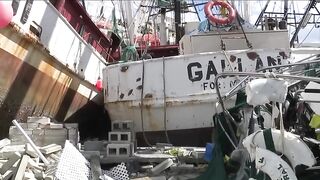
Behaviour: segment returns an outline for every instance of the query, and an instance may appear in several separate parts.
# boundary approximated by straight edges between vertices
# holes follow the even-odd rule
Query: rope
[[[280,126],[281,138],[282,152],[284,153],[285,148],[284,139],[284,130],[285,132],[284,127],[283,117],[282,110],[282,103],[279,103],[280,118]]]
[[[245,37],[248,48],[252,49],[253,48],[251,43],[250,43],[244,30],[240,20],[240,18],[237,14],[237,20],[241,29],[244,36]]]
[[[168,143],[171,144],[170,141],[169,136],[167,130],[167,117],[166,102],[166,95],[165,76],[166,71],[165,70],[165,61],[163,56],[162,66],[163,64],[163,77],[162,75],[163,79],[163,94],[164,98],[163,96],[164,102],[164,120],[163,118],[164,122],[164,127],[166,138]]]
[[[231,144],[234,148],[235,149],[237,149],[237,147],[234,143],[232,139],[231,139],[229,135],[226,131],[219,119],[218,117],[217,119],[218,123],[220,126],[222,130],[230,142]]]
[[[144,128],[144,122],[143,109],[144,103],[143,99],[144,91],[144,81],[145,71],[145,67],[144,60],[142,60],[142,76],[141,80],[142,82],[141,97],[140,96],[141,104],[140,102],[141,106],[140,108],[141,122],[142,130],[144,141],[145,141],[147,145],[151,147],[152,146],[149,142],[146,136]]]
[[[125,47],[122,53],[121,60],[125,62],[129,60],[133,60],[133,61],[137,60],[137,51],[135,47],[136,46],[129,46]]]

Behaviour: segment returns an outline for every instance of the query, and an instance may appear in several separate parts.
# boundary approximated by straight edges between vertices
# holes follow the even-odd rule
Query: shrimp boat
[[[238,16],[230,4],[224,1],[209,1],[204,7],[207,19],[206,28],[194,33],[184,35],[179,42],[180,55],[121,63],[109,65],[103,70],[104,97],[105,107],[109,113],[111,121],[119,121],[130,120],[134,122],[138,144],[162,142],[170,142],[176,145],[188,145],[203,146],[210,141],[212,129],[214,125],[212,119],[213,115],[221,111],[221,107],[217,105],[218,97],[216,91],[217,87],[223,93],[227,93],[239,82],[244,79],[237,77],[226,77],[221,79],[218,84],[214,82],[217,74],[224,72],[253,72],[267,67],[287,64],[297,60],[296,57],[305,57],[320,53],[319,49],[305,50],[290,48],[288,31],[286,27],[272,28],[266,23],[263,30],[253,28]],[[220,18],[213,15],[211,9],[217,5],[223,7],[229,11],[227,17]],[[226,109],[235,106],[236,98],[232,98],[225,102]]]
[[[103,99],[99,89],[95,86],[103,68],[110,58],[109,54],[112,44],[117,40],[111,38],[111,34],[103,34],[91,20],[83,7],[79,2],[74,0],[68,1],[58,0],[50,1],[46,0],[36,1],[31,0],[23,1],[0,1],[1,15],[0,44],[0,97],[1,101],[0,112],[0,138],[7,137],[11,120],[16,119],[23,123],[29,116],[46,116],[61,122],[74,122],[79,123],[80,135],[82,139],[89,137],[106,137],[105,129],[107,128],[103,106]],[[8,24],[3,25],[4,17],[10,17]],[[96,133],[100,127],[102,133]]]

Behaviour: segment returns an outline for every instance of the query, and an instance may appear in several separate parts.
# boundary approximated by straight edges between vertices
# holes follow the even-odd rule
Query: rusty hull
[[[82,139],[90,137],[106,137],[107,135],[103,133],[99,134],[97,128],[107,129],[106,124],[106,115],[103,108],[103,100],[102,95],[96,93],[93,85],[82,79],[49,54],[49,51],[44,48],[36,39],[28,35],[19,32],[18,28],[12,24],[4,29],[0,29],[0,139],[8,136],[8,130],[12,120],[16,119],[21,122],[25,121],[28,116],[48,116],[60,122],[79,122],[80,135]],[[97,94],[96,97],[86,97],[78,91],[79,86],[83,86],[92,92],[89,94]],[[101,121],[101,123],[95,123],[95,121]],[[94,132],[91,135],[89,131]]]

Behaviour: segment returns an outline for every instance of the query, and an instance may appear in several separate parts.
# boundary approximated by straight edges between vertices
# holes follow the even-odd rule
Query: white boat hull
[[[136,132],[169,131],[179,130],[208,128],[213,127],[213,122],[212,117],[219,110],[216,106],[217,98],[215,81],[215,75],[223,71],[246,71],[251,72],[262,67],[280,64],[287,64],[290,52],[288,50],[278,49],[271,49],[269,50],[246,50],[226,51],[226,55],[222,52],[204,53],[172,57],[161,58],[149,60],[124,63],[107,66],[103,72],[104,79],[105,107],[109,113],[111,121],[120,120],[133,120]],[[240,79],[233,77],[224,78],[219,81],[219,88],[223,94],[230,90]],[[235,101],[232,99],[226,103],[227,107],[234,107]],[[227,56],[230,60],[231,66],[226,58]]]

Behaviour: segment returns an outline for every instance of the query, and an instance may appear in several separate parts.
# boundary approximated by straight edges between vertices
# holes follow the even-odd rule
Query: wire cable
[[[162,72],[163,76],[162,75],[163,79],[163,90],[164,108],[163,106],[164,112],[164,127],[166,138],[168,143],[171,144],[170,141],[169,136],[167,130],[167,116],[166,101],[166,89],[165,74],[166,74],[165,67],[165,61],[164,56],[162,61],[163,69],[163,74]]]
[[[301,43],[305,43],[304,42],[308,37],[311,33],[315,27],[316,26],[313,26],[304,38],[299,44],[298,47],[299,47],[303,44]],[[317,20],[316,21],[317,23],[320,18],[319,16]]]

